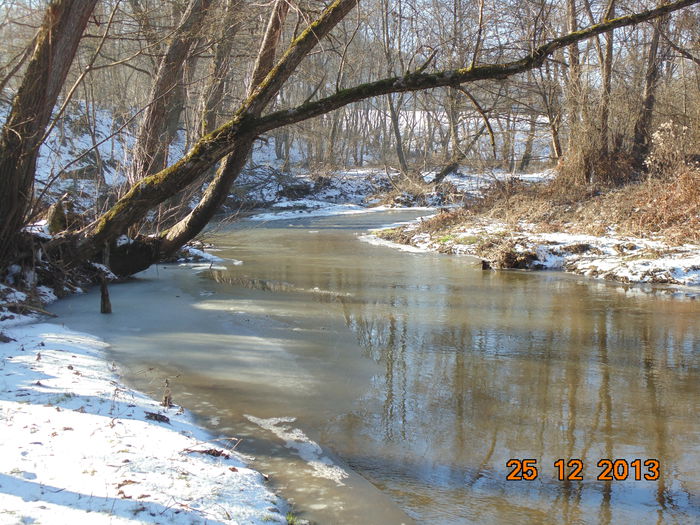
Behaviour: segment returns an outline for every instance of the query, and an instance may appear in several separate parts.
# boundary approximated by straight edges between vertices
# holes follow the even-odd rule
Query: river
[[[294,507],[297,516],[319,523],[356,524],[428,523],[433,524],[578,523],[700,523],[700,304],[694,300],[641,292],[637,288],[550,272],[484,272],[471,258],[406,252],[362,242],[358,237],[371,227],[417,216],[407,211],[266,222],[241,221],[209,234],[221,257],[242,261],[199,266],[158,265],[131,282],[111,286],[114,315],[100,315],[97,292],[60,301],[52,309],[70,327],[98,334],[112,344],[110,357],[122,367],[128,382],[159,397],[164,377],[169,379],[175,402],[193,410],[203,424],[219,435],[243,438],[238,447]],[[582,480],[566,480],[577,466],[580,460]],[[606,460],[614,467],[605,481]],[[527,460],[521,473],[516,460]]]

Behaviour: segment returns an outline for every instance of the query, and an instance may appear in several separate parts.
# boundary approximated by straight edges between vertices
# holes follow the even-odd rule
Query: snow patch
[[[248,415],[244,415],[249,421],[271,432],[285,442],[285,447],[296,451],[299,457],[308,463],[312,470],[312,475],[333,481],[340,486],[344,485],[342,480],[350,476],[347,472],[336,464],[324,454],[320,446],[314,441],[307,437],[303,431],[290,425],[297,420],[293,417],[283,417],[264,419]]]
[[[285,523],[286,504],[266,488],[262,475],[245,466],[242,457],[195,425],[191,416],[178,407],[164,408],[155,401],[123,385],[116,374],[116,369],[105,362],[103,353],[107,345],[96,337],[53,324],[32,324],[4,330],[11,342],[0,344],[0,421],[2,436],[0,448],[0,523],[88,523],[105,524],[158,523],[188,524],[209,522],[262,523]],[[208,454],[207,450],[222,451],[218,457]]]
[[[630,283],[660,284],[687,287],[700,286],[700,246],[689,244],[673,246],[657,240],[614,235],[596,236],[563,232],[542,233],[534,231],[534,225],[522,223],[513,228],[501,222],[477,218],[471,227],[464,227],[440,238],[434,234],[423,232],[410,233],[417,229],[421,221],[413,221],[401,227],[404,235],[408,237],[408,244],[404,245],[379,239],[373,234],[360,237],[363,241],[404,249],[409,246],[416,250],[478,256],[477,240],[486,240],[493,236],[504,237],[511,241],[516,251],[533,253],[537,256],[530,264],[531,269],[558,270],[611,281]]]

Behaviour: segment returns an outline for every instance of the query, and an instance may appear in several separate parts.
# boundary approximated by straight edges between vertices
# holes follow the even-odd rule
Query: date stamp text
[[[596,464],[597,470],[594,475],[597,481],[657,481],[660,476],[660,462],[656,459],[600,459]],[[509,471],[506,478],[509,481],[532,481],[538,478],[542,466],[538,464],[537,459],[530,458],[526,459],[510,459],[505,463]],[[571,459],[558,459],[553,462],[554,476],[560,481],[584,481],[584,461],[576,458]]]

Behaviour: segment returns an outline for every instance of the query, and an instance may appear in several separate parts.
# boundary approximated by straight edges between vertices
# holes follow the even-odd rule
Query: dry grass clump
[[[416,205],[425,201],[433,188],[428,184],[416,177],[401,175],[399,176],[390,176],[391,189],[387,191],[385,190],[374,196],[379,198],[380,205]]]
[[[415,233],[414,231],[406,232],[401,226],[396,228],[385,229],[374,232],[376,236],[382,239],[401,244],[410,245]]]
[[[673,242],[700,242],[700,169],[685,166],[672,178],[667,172],[665,180],[650,177],[647,181],[629,183],[621,187],[605,188],[589,188],[564,194],[558,182],[548,185],[519,185],[507,193],[499,189],[488,192],[484,198],[466,208],[454,210],[444,210],[434,217],[423,221],[418,228],[419,232],[448,233],[470,225],[480,216],[499,220],[513,225],[523,221],[534,225],[539,231],[571,231],[601,236],[607,234],[610,227],[615,227],[619,233],[645,237],[652,235],[662,236]]]
[[[486,260],[491,268],[496,269],[530,269],[537,260],[537,256],[533,251],[527,250],[519,250],[517,241],[505,235],[488,235],[476,243],[475,250],[476,255]]]
[[[650,178],[662,179],[668,179],[670,174],[674,176],[678,175],[685,171],[688,154],[694,149],[689,136],[687,127],[669,121],[660,124],[658,129],[652,134],[652,148],[644,163]]]
[[[621,152],[602,157],[575,151],[558,166],[558,176],[549,184],[526,184],[516,180],[498,181],[485,191],[482,198],[469,202],[465,208],[441,212],[433,218],[423,221],[414,232],[445,235],[473,225],[480,218],[496,219],[517,228],[519,221],[531,224],[539,231],[566,231],[600,236],[609,234],[611,226],[617,233],[645,237],[663,238],[672,243],[700,242],[700,166],[687,163],[698,157],[687,153],[692,150],[686,139],[686,129],[672,124],[661,125],[653,137],[653,146],[645,163],[648,172],[643,175],[635,174],[631,157]],[[473,247],[482,256],[493,261],[496,267],[518,268],[528,264],[527,255],[518,254],[506,239],[499,239],[488,245]]]
[[[700,169],[693,161],[697,155],[688,155],[696,146],[690,139],[687,127],[670,122],[661,124],[653,136],[653,146],[645,162],[648,172],[648,180],[633,192],[634,207],[631,212],[621,223],[634,232],[648,232],[657,233],[677,242],[700,241]]]
[[[686,167],[671,181],[661,181],[652,179],[638,187],[634,193],[636,206],[626,218],[621,221],[622,225],[636,234],[647,232],[657,233],[677,242],[700,241],[700,170]]]
[[[437,203],[442,204],[448,204],[464,201],[464,196],[453,184],[444,181],[437,185],[424,182],[420,179],[413,177],[407,177],[403,176],[394,178],[391,182],[393,188],[389,191],[383,191],[378,197],[380,198],[379,203],[383,205],[422,206],[433,206]]]
[[[416,228],[415,232],[448,232],[454,227],[470,222],[474,217],[474,213],[468,209],[464,208],[458,208],[456,209],[441,209],[435,216],[422,220]]]
[[[637,171],[634,166],[634,159],[630,154],[620,151],[610,153],[602,156],[599,151],[577,148],[568,153],[560,162],[557,168],[558,175],[551,185],[552,194],[563,198],[575,199],[584,196],[593,189],[603,190],[624,185],[634,181],[638,178]]]

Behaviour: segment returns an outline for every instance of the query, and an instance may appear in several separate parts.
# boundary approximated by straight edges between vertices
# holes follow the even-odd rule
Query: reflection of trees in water
[[[288,292],[293,291],[297,288],[293,284],[288,282],[270,279],[266,279],[235,275],[227,271],[217,270],[210,270],[211,279],[220,284],[226,284],[232,286],[262,291],[279,292]]]
[[[377,446],[390,446],[416,469],[415,457],[425,454],[420,461],[425,472],[410,475],[428,478],[444,465],[451,465],[442,481],[463,486],[478,481],[492,485],[494,490],[513,490],[505,482],[504,460],[510,457],[538,457],[541,465],[541,495],[552,501],[551,513],[567,523],[590,520],[616,523],[626,510],[613,504],[613,492],[624,489],[620,482],[592,482],[601,470],[596,466],[600,458],[658,458],[670,467],[687,461],[688,451],[682,452],[683,436],[689,439],[700,431],[690,401],[700,393],[700,359],[697,327],[692,322],[695,307],[684,303],[646,298],[632,299],[613,294],[586,293],[586,287],[575,283],[556,292],[546,288],[512,288],[496,290],[493,298],[471,303],[459,288],[427,291],[422,305],[398,288],[387,289],[387,297],[373,303],[341,301],[347,326],[353,330],[366,355],[383,364],[384,371],[370,397],[378,399],[375,413],[366,413],[358,431],[377,440]],[[656,507],[659,518],[682,518],[684,511],[673,503],[678,497],[687,502],[690,496],[663,479],[652,486],[643,483],[634,488],[647,494],[643,504]],[[553,461],[559,457],[584,460],[586,484],[555,481]],[[599,516],[589,518],[582,500],[598,493]]]
[[[425,275],[411,275],[410,285],[385,285],[382,275],[366,274],[356,268],[328,268],[311,275],[295,274],[281,263],[274,279],[258,279],[227,272],[211,271],[215,281],[266,292],[305,293],[316,302],[338,304],[347,326],[353,331],[364,355],[383,366],[363,406],[340,422],[348,440],[361,443],[363,461],[408,480],[429,498],[438,501],[448,493],[465,500],[468,485],[481,494],[504,495],[504,507],[523,505],[523,499],[511,502],[505,496],[521,489],[505,483],[505,460],[510,457],[537,457],[541,466],[540,485],[535,485],[548,513],[555,521],[617,523],[626,516],[614,495],[624,487],[618,482],[594,482],[599,458],[659,457],[671,476],[681,479],[700,479],[697,467],[675,468],[695,452],[683,449],[683,437],[699,432],[692,400],[700,394],[700,342],[696,323],[697,303],[627,296],[602,285],[597,287],[576,280],[549,282],[509,274],[495,279],[488,273],[477,284],[432,282]],[[692,500],[681,483],[668,480],[636,486],[646,506],[657,510],[660,520],[687,517],[687,511],[676,502]],[[553,461],[560,457],[580,457],[586,466],[584,484],[555,481]],[[542,503],[526,503],[533,511],[543,508]],[[353,291],[352,297],[329,290]],[[592,516],[592,500],[599,512]]]
[[[279,280],[258,278],[233,274],[228,271],[216,270],[210,270],[212,280],[220,284],[226,284],[231,286],[267,292],[284,293],[298,292],[311,294],[315,300],[324,303],[336,302],[344,296],[332,291],[315,288],[309,288],[299,287],[289,282]]]

